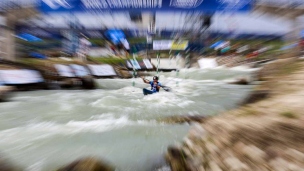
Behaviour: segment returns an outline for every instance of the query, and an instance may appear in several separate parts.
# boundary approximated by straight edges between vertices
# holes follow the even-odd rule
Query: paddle
[[[171,92],[172,89],[170,87],[164,86],[159,86],[162,87],[165,91],[170,92]]]

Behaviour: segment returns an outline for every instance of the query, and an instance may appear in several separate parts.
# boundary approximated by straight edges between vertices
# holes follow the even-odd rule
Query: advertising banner
[[[70,66],[60,64],[56,64],[54,65],[59,75],[63,77],[75,77],[75,75],[72,69],[73,68],[68,67]]]
[[[89,68],[94,76],[113,76],[117,75],[114,69],[111,65],[104,64],[102,65],[88,65]]]
[[[153,42],[153,50],[185,50],[188,46],[188,41],[182,41],[178,42],[178,41],[176,42],[172,40],[156,40],[154,41]]]
[[[135,67],[133,68],[137,69],[141,69],[141,66],[139,64],[137,60],[131,59],[130,58],[131,68]],[[128,65],[129,67],[129,64]]]
[[[81,65],[72,64],[70,65],[73,70],[75,74],[75,75],[80,77],[90,75],[90,73],[88,69]]]
[[[72,12],[99,11],[104,12],[102,11],[124,10],[141,11],[146,10],[150,11],[154,11],[183,10],[194,10],[207,12],[224,11],[230,10],[233,11],[250,11],[253,1],[254,0],[39,0],[40,2],[39,8],[43,12]]]
[[[172,50],[185,50],[188,46],[188,41],[182,41],[180,42],[172,42],[171,49]]]
[[[153,50],[170,50],[170,49],[172,45],[172,40],[154,40],[153,43]]]
[[[39,83],[44,81],[44,80],[41,75],[38,71],[32,70],[22,69],[24,70],[0,70],[0,79],[3,84],[24,84]]]
[[[143,61],[147,69],[153,69],[153,67],[151,63],[148,59],[143,59]]]
[[[132,60],[127,61],[127,66],[129,69],[133,69],[133,67],[134,65],[134,69],[138,70],[141,69],[153,69],[153,66],[149,60],[147,59],[140,60],[138,61],[131,59]]]

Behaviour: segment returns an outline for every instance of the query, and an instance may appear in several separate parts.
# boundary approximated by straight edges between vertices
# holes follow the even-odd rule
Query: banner
[[[185,50],[188,46],[188,41],[174,42],[176,41],[170,40],[156,40],[154,41],[153,42],[153,50]]]
[[[80,77],[90,75],[90,73],[88,69],[81,65],[72,64],[70,65],[73,70],[75,74],[75,75]]]
[[[54,65],[59,75],[65,77],[75,77],[75,75],[72,69],[73,68],[71,68],[68,66],[66,65],[56,64]]]
[[[153,67],[151,63],[148,59],[143,59],[143,61],[147,69],[153,69]]]
[[[24,70],[0,70],[0,79],[3,84],[24,84],[39,83],[44,81],[44,80],[41,75],[38,71],[32,70],[22,69]]]
[[[188,46],[188,41],[182,41],[180,42],[172,42],[171,49],[172,50],[185,50]]]
[[[183,10],[194,10],[207,12],[224,11],[249,11],[254,0],[39,0],[40,2],[39,8],[43,12],[76,12],[95,11],[118,10],[124,10],[141,11],[143,10],[154,11]]]
[[[116,45],[122,42],[121,41],[121,40],[126,38],[126,37],[123,31],[122,30],[118,30],[112,29],[111,30],[107,30],[105,33],[105,36],[111,40],[111,42],[115,44]]]
[[[113,76],[117,75],[114,69],[111,65],[104,64],[102,65],[88,65],[89,68],[94,76]]]
[[[153,50],[170,50],[170,49],[172,45],[172,40],[154,40],[153,43]]]
[[[153,65],[151,63],[148,59],[139,60],[139,61],[131,59],[132,60],[127,61],[127,68],[132,69],[133,69],[133,65],[136,70],[141,69],[153,69]]]
[[[129,65],[131,69],[132,68],[134,67],[136,69],[141,69],[141,67],[137,61],[133,59],[131,59],[127,62],[129,62],[130,60],[131,64],[129,63],[127,64],[129,68]]]

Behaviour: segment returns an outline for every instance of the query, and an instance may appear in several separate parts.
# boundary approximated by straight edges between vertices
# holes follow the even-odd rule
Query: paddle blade
[[[170,87],[164,86],[161,87],[165,90],[165,91],[170,92],[172,91]]]

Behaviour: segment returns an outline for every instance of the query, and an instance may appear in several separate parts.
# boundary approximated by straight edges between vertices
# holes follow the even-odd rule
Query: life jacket
[[[159,86],[159,82],[155,83],[152,81],[150,83],[151,87],[151,91],[155,92],[159,92],[159,89],[156,87]]]

